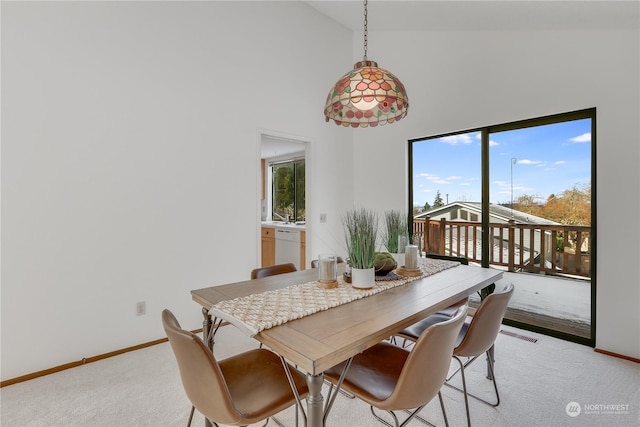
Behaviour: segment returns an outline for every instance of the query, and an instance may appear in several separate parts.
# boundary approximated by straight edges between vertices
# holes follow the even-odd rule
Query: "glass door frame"
[[[590,326],[591,332],[589,338],[582,337],[552,329],[512,320],[504,318],[503,323],[519,328],[595,347],[596,337],[596,302],[597,290],[596,279],[597,257],[597,214],[596,135],[596,107],[592,108],[528,119],[501,124],[493,125],[427,137],[416,138],[408,140],[408,210],[409,230],[413,230],[413,196],[414,192],[413,183],[413,143],[431,139],[476,132],[481,133],[481,198],[482,210],[481,221],[482,225],[481,236],[481,267],[490,268],[490,246],[489,233],[490,215],[488,208],[490,204],[490,135],[494,133],[584,119],[591,119],[591,232],[591,260],[590,265],[591,287],[591,313]]]

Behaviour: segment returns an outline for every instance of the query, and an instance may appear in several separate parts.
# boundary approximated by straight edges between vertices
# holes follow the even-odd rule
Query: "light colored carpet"
[[[496,345],[496,365],[501,404],[495,409],[471,399],[471,413],[473,426],[640,426],[640,365],[597,353],[588,347],[505,326],[503,330],[538,339],[534,343],[500,333]],[[174,357],[168,342],[151,347],[0,389],[0,425],[6,426],[186,426],[190,407],[182,387]],[[339,396],[327,421],[329,427],[364,427],[380,425],[370,415],[368,406],[359,401]],[[257,346],[256,342],[243,336],[230,325],[219,330],[216,342],[216,355],[220,358]],[[443,392],[450,426],[466,426],[462,394],[445,386]],[[468,386],[478,394],[491,397],[492,383],[484,378],[485,362],[478,359],[468,370]],[[425,407],[420,415],[439,426],[444,425],[437,398]],[[293,426],[293,410],[289,409],[277,417],[288,426]],[[572,402],[578,403],[581,413],[574,417],[568,415],[566,408]],[[204,419],[197,411],[192,426],[203,426]],[[411,426],[425,425],[413,419]]]

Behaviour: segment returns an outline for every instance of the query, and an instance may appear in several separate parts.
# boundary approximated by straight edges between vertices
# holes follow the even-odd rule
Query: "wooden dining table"
[[[426,277],[419,278],[403,285],[360,299],[261,331],[253,337],[301,369],[306,372],[309,391],[306,401],[308,427],[321,427],[324,423],[322,387],[324,381],[323,372],[391,336],[395,333],[497,281],[502,277],[502,271],[474,266],[459,265]],[[211,320],[208,311],[219,302],[317,280],[319,270],[311,269],[273,276],[199,289],[191,291],[192,299],[203,307],[204,318],[203,333],[208,336]]]

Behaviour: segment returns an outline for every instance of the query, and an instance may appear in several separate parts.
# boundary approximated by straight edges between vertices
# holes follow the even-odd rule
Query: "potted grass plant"
[[[375,284],[375,260],[378,226],[378,215],[372,210],[364,208],[355,208],[346,212],[343,216],[342,220],[345,233],[345,239],[351,267],[352,286],[359,288],[372,288]]]
[[[382,235],[382,241],[387,250],[394,258],[399,266],[404,265],[404,257],[405,247],[409,241],[408,225],[406,216],[401,212],[397,210],[385,211],[385,226]]]

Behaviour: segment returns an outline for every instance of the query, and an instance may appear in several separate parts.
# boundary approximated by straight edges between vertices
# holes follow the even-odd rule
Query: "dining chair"
[[[319,263],[318,259],[315,259],[311,261],[311,268],[318,268],[318,263]],[[342,257],[338,256],[336,258],[336,263],[344,263],[344,259]]]
[[[458,362],[460,367],[448,378],[447,382],[459,372],[461,373],[463,390],[453,387],[464,393],[465,406],[468,426],[471,426],[468,395],[494,407],[499,405],[500,399],[494,372],[495,361],[491,351],[498,334],[509,302],[514,292],[514,284],[508,284],[502,291],[492,293],[484,299],[469,322],[465,322],[460,331],[453,353],[453,358]],[[487,354],[488,378],[492,380],[496,396],[496,402],[493,403],[467,392],[465,373],[466,367],[472,363],[482,354]],[[398,333],[399,337],[414,341],[419,339],[421,332],[448,319],[446,314],[437,313],[422,320]],[[462,362],[461,357],[469,358],[466,362]]]
[[[298,271],[293,263],[285,263],[283,264],[278,264],[266,267],[258,268],[251,270],[251,279],[255,279],[270,276],[292,272]]]
[[[426,258],[442,260],[456,261],[463,265],[469,265],[469,260],[465,257],[446,255],[427,253]],[[459,301],[448,307],[438,311],[438,314],[446,314],[450,317],[456,312],[458,308],[468,302],[468,297],[466,297]]]
[[[243,426],[265,420],[295,404],[296,400],[281,358],[271,351],[264,349],[257,349],[244,352],[219,361],[199,337],[189,331],[182,329],[172,312],[165,308],[162,313],[162,323],[177,361],[184,390],[194,407],[216,426],[220,423],[228,425]],[[295,369],[289,369],[298,394],[302,399],[308,392],[305,376]],[[296,426],[298,412],[296,407]]]
[[[444,321],[447,320],[455,314],[460,307],[468,303],[468,297],[466,297],[445,308],[440,310],[432,316],[439,316],[440,321]],[[426,253],[424,257],[428,258],[441,260],[456,261],[463,265],[468,265],[469,261],[468,258],[448,255],[430,253]],[[416,324],[415,324],[407,328],[415,331],[409,335],[416,338],[425,329]],[[407,340],[415,341],[415,339],[405,338],[402,344],[403,348],[407,345]],[[396,342],[396,335],[390,336],[390,341],[395,344]]]
[[[426,253],[425,257],[427,258],[443,260],[457,261],[464,265],[468,265],[470,263],[469,262],[468,258],[459,256],[447,255],[431,253]]]
[[[379,343],[355,356],[350,361],[344,362],[325,371],[325,377],[333,384],[351,393],[368,404],[374,417],[384,423],[390,425],[375,413],[375,408],[389,412],[393,418],[396,427],[406,426],[418,413],[422,408],[438,395],[445,422],[448,427],[446,412],[440,390],[446,378],[450,365],[454,345],[468,311],[468,306],[461,306],[454,317],[425,329],[410,351],[384,341]],[[409,416],[401,425],[394,411],[413,409]],[[345,373],[344,366],[350,363]]]
[[[278,264],[266,267],[258,268],[252,270],[250,275],[252,280],[254,279],[276,275],[298,271],[293,263],[285,263],[283,264]],[[263,343],[260,343],[259,348],[263,347]]]

